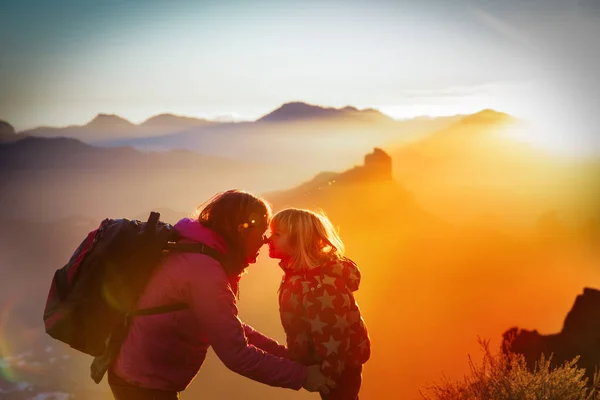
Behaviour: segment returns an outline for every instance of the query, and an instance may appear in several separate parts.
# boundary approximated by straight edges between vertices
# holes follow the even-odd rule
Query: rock
[[[553,355],[551,366],[558,366],[579,356],[578,367],[586,369],[586,375],[590,384],[596,367],[600,365],[600,291],[592,288],[584,288],[583,294],[577,296],[574,304],[565,319],[561,332],[548,335],[540,335],[537,330],[529,331],[514,327],[506,331],[503,335],[503,350],[523,354],[527,362],[528,367],[532,370],[542,353],[547,357]]]

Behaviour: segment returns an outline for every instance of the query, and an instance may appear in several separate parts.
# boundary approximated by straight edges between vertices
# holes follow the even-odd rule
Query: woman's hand
[[[335,382],[329,378],[324,375],[321,370],[321,366],[319,364],[315,364],[307,367],[307,373],[305,381],[303,386],[307,391],[314,392],[318,391],[323,394],[328,394],[331,388],[335,388]]]

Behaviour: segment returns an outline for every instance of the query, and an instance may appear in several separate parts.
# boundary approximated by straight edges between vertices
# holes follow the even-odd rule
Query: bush
[[[521,355],[509,351],[505,353],[500,350],[495,354],[490,353],[489,340],[478,339],[484,353],[481,366],[476,365],[469,354],[470,374],[465,376],[463,381],[453,382],[444,377],[441,384],[435,384],[419,392],[425,400],[576,400],[600,400],[600,395],[598,391],[598,373],[594,375],[593,385],[588,385],[588,380],[585,376],[585,370],[577,367],[578,357],[555,368],[550,368],[551,356],[547,359],[542,355],[532,371],[528,370],[525,358]]]

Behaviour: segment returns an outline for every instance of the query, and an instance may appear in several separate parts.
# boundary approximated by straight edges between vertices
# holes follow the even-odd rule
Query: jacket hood
[[[329,261],[304,273],[307,276],[311,275],[340,277],[342,278],[347,288],[353,292],[358,290],[360,285],[361,275],[359,268],[353,261],[347,258],[341,258],[343,259]],[[280,265],[286,273],[296,274],[284,266],[281,262]]]
[[[353,292],[358,290],[360,285],[361,275],[360,271],[357,265],[351,259],[344,258],[332,264],[332,266],[328,268],[330,274],[334,276],[339,276],[343,278],[346,285]]]
[[[227,243],[215,232],[210,229],[205,227],[197,220],[189,218],[183,218],[175,224],[174,228],[184,241],[202,243],[222,253],[227,253]]]

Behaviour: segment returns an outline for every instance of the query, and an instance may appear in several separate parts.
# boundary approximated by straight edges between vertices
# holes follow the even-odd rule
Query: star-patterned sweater
[[[345,258],[340,260],[332,260],[312,269],[291,269],[283,263],[279,264],[285,272],[280,288],[279,295],[280,317],[287,337],[287,344],[290,358],[306,365],[321,363],[324,374],[335,380],[347,368],[357,367],[365,363],[370,358],[370,341],[366,327],[352,292],[358,290],[360,280],[360,272],[355,263]]]

